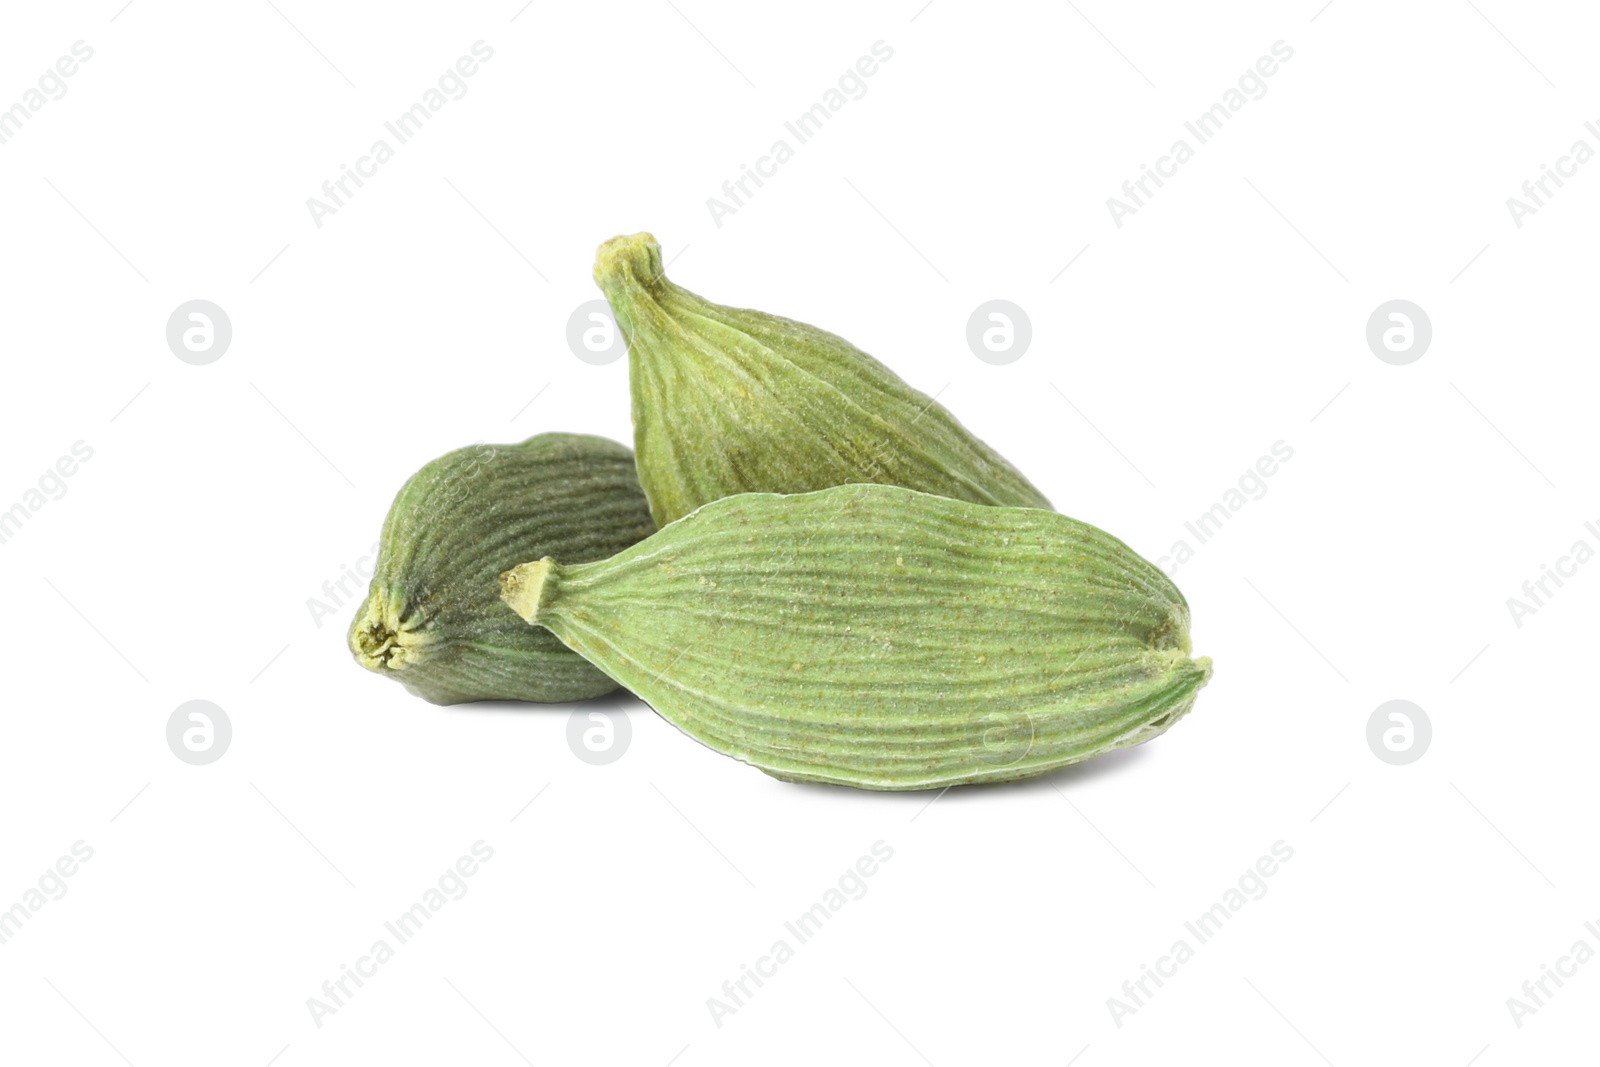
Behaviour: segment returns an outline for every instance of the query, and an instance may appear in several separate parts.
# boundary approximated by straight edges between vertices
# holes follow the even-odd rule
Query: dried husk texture
[[[518,614],[549,629],[684,731],[707,745],[782,778],[890,791],[1027,778],[1159,735],[1188,711],[1210,674],[1210,660],[1190,661],[1187,602],[1163,573],[1114,537],[1076,520],[1043,510],[978,506],[893,487],[859,484],[794,496],[748,494],[717,500],[609,560],[572,566],[546,558],[502,575],[503,596]]]
[[[530,557],[551,554],[580,561],[607,558],[648,536],[655,529],[627,447],[600,437],[547,432],[515,445],[474,445],[445,455],[424,466],[399,490],[384,524],[375,573],[348,634],[351,651],[362,666],[403,683],[412,693],[438,705],[484,700],[559,702],[590,698],[615,690],[617,683],[565,647],[549,632],[523,625],[499,603],[496,577],[502,570]]]
[[[842,338],[805,324],[760,312],[719,306],[673,284],[664,275],[660,246],[650,234],[608,240],[599,250],[593,276],[609,301],[628,346],[636,454],[642,483],[658,525],[666,524],[711,501],[742,492],[800,493],[848,483],[884,483],[983,504],[1050,508],[1049,502],[1017,469],[962,426],[949,411]]]

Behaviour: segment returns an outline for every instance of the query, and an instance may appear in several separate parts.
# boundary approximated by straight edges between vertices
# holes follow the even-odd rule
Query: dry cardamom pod
[[[495,699],[561,703],[614,691],[617,684],[561,644],[551,633],[521,624],[497,600],[496,574],[523,560],[547,554],[585,560],[603,559],[641,540],[655,530],[628,448],[594,436],[546,433],[514,445],[477,445],[452,452],[425,465],[399,491],[384,522],[375,572],[348,634],[348,644],[360,665],[400,681],[414,694],[438,705]]]
[[[573,565],[542,558],[501,575],[502,596],[521,617],[548,629],[690,736],[780,778],[888,790],[920,789],[1030,777],[1159,735],[1189,710],[1211,673],[1210,659],[1190,660],[1188,604],[1164,574],[1113,536],[1065,516],[1037,509],[986,507],[889,486],[855,484],[799,495],[745,494],[714,501],[609,560]]]
[[[593,276],[610,303],[629,350],[635,443],[640,479],[658,524],[664,525],[715,499],[743,492],[799,493],[858,481],[891,484],[982,504],[1050,508],[1049,502],[1012,465],[961,426],[947,410],[842,338],[805,324],[758,312],[715,305],[665,279],[660,247],[651,235],[643,233],[609,240],[598,251]]]

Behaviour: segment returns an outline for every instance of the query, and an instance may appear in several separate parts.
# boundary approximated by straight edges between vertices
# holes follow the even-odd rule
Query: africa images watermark
[[[1123,183],[1122,192],[1126,200],[1114,196],[1107,198],[1107,207],[1112,221],[1118,229],[1122,228],[1124,218],[1134,214],[1155,195],[1149,183],[1160,189],[1164,184],[1163,178],[1175,177],[1179,167],[1194,158],[1197,146],[1205,144],[1220,132],[1233,115],[1241,111],[1250,100],[1259,100],[1268,93],[1267,80],[1278,72],[1280,63],[1286,63],[1295,55],[1292,47],[1280,40],[1270,45],[1271,54],[1262,56],[1237,79],[1237,87],[1226,90],[1219,101],[1191,121],[1185,122],[1184,127],[1197,144],[1193,146],[1186,139],[1180,138],[1173,142],[1167,154],[1157,158],[1154,167],[1141,163],[1141,176]]]
[[[357,558],[353,565],[341,563],[339,576],[335,579],[325,580],[321,587],[322,597],[313,596],[306,599],[306,607],[317,630],[321,628],[326,618],[336,616],[339,609],[362,597],[374,573],[381,542],[376,541],[368,548],[367,553]]]
[[[1579,567],[1595,557],[1596,551],[1587,540],[1580,538],[1573,543],[1568,553],[1557,558],[1553,567],[1541,562],[1541,574],[1536,578],[1525,580],[1521,590],[1523,598],[1513,596],[1507,598],[1506,604],[1512,620],[1518,629],[1522,628],[1524,617],[1535,614],[1565,584],[1563,580],[1575,577]],[[1593,521],[1585,523],[1585,531],[1600,542],[1600,527]]]
[[[1294,449],[1282,439],[1273,443],[1269,455],[1263,455],[1237,479],[1237,488],[1231,487],[1225,491],[1218,503],[1214,504],[1194,520],[1183,524],[1194,543],[1185,538],[1175,540],[1168,553],[1157,558],[1156,562],[1169,576],[1175,574],[1178,567],[1194,558],[1198,546],[1202,546],[1217,535],[1228,521],[1251,501],[1260,500],[1268,493],[1267,479],[1275,475],[1294,455]]]
[[[322,597],[308,597],[306,601],[307,610],[316,628],[320,629],[325,619],[336,615],[339,609],[362,597],[375,572],[382,542],[375,542],[351,565],[341,563],[339,576],[324,582],[321,587]],[[459,504],[468,497],[469,481],[476,478],[486,469],[486,465],[501,454],[499,449],[480,440],[470,447],[475,453],[467,463],[453,467],[443,481],[431,488],[429,497],[434,506],[445,507]]]
[[[1541,962],[1539,978],[1526,980],[1522,985],[1520,997],[1514,995],[1507,998],[1506,1006],[1516,1028],[1521,1029],[1525,1024],[1526,1017],[1536,1014],[1565,984],[1564,979],[1575,978],[1578,968],[1596,957],[1596,950],[1587,940],[1580,938],[1571,945],[1569,952],[1557,958],[1554,967]],[[1593,921],[1584,923],[1585,931],[1600,942],[1600,925]]]
[[[1227,888],[1219,901],[1192,921],[1184,923],[1184,928],[1194,940],[1193,946],[1186,937],[1175,940],[1168,952],[1157,958],[1153,967],[1141,962],[1139,977],[1123,982],[1120,997],[1113,995],[1105,1003],[1118,1030],[1124,1025],[1124,1019],[1146,1006],[1167,979],[1175,978],[1179,967],[1194,958],[1197,947],[1208,943],[1249,901],[1262,899],[1268,892],[1267,880],[1294,856],[1294,850],[1284,840],[1273,842],[1269,855],[1263,855],[1237,879],[1236,886]]]
[[[17,935],[25,924],[49,902],[61,900],[68,892],[67,880],[77,873],[81,864],[90,861],[95,851],[82,839],[71,844],[70,855],[62,855],[37,880],[36,887],[30,887],[23,893],[19,902],[0,912],[0,945],[4,945]]]
[[[766,954],[757,957],[754,967],[741,963],[738,978],[723,981],[720,996],[707,997],[706,1004],[714,1025],[720,1030],[725,1019],[744,1007],[765,982],[778,974],[778,968],[794,958],[797,947],[810,941],[833,916],[842,910],[849,901],[862,899],[868,892],[867,880],[878,872],[882,863],[887,863],[894,855],[894,849],[881,839],[870,845],[870,855],[861,855],[821,896],[820,900],[791,921],[784,922],[784,930],[794,943],[785,936],[775,940]]]
[[[384,123],[384,128],[395,141],[393,146],[384,137],[375,140],[364,155],[357,158],[354,167],[341,163],[341,175],[322,184],[323,199],[313,195],[305,201],[311,218],[317,229],[323,228],[325,217],[337,213],[354,195],[350,182],[358,190],[365,185],[364,180],[377,176],[379,166],[393,160],[397,147],[408,143],[449,101],[462,99],[468,92],[467,80],[479,72],[480,65],[494,58],[494,49],[480,39],[470,46],[471,55],[463,55],[437,79],[436,86],[426,89],[419,102],[413,104],[393,120]]]
[[[794,140],[795,146],[782,137],[774,141],[766,154],[757,158],[754,167],[741,163],[741,175],[722,184],[722,199],[712,195],[705,203],[716,227],[721,229],[724,217],[735,214],[754,194],[750,182],[758,189],[778,173],[778,167],[794,157],[797,146],[807,143],[851,100],[859,100],[867,94],[867,80],[877,73],[881,63],[888,63],[895,51],[882,39],[871,44],[870,54],[861,56],[838,77],[836,87],[827,89],[821,99],[793,120],[784,123],[785,130]]]
[[[66,480],[77,473],[81,464],[93,458],[94,450],[84,440],[73,442],[69,455],[62,455],[39,476],[36,489],[31,487],[22,494],[20,501],[0,511],[0,545],[11,541],[26,523],[49,502],[59,500],[67,494],[68,488]]]
[[[1524,227],[1526,218],[1535,214],[1565,185],[1563,178],[1576,177],[1579,167],[1596,157],[1596,149],[1580,137],[1571,146],[1568,153],[1558,158],[1553,168],[1548,164],[1542,164],[1539,177],[1524,181],[1521,188],[1525,200],[1514,196],[1507,198],[1506,205],[1516,229]],[[1583,128],[1600,142],[1600,126],[1594,121],[1588,121]]]
[[[25,90],[19,102],[0,111],[0,145],[6,144],[19,133],[25,124],[49,102],[61,100],[68,92],[67,80],[80,70],[80,64],[88,62],[94,55],[94,49],[81,39],[70,46],[70,55],[63,55],[37,79],[37,86]]]
[[[435,885],[427,888],[418,900],[394,920],[383,923],[387,936],[376,939],[366,953],[356,958],[354,968],[341,962],[339,977],[323,982],[320,996],[308,997],[305,1004],[317,1029],[324,1027],[326,1017],[337,1013],[371,979],[377,975],[379,967],[393,960],[397,947],[405,944],[418,934],[449,901],[462,899],[468,892],[468,882],[494,855],[494,849],[481,839],[471,844],[470,855],[462,855],[440,875]]]

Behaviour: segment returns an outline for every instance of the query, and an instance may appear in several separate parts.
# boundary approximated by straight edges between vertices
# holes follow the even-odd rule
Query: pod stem
[[[560,567],[552,558],[546,557],[540,560],[519,565],[499,575],[502,600],[525,621],[531,624],[538,624],[541,610],[547,606],[553,597],[560,575]]]
[[[642,232],[634,235],[615,237],[603,243],[597,251],[593,274],[597,284],[607,295],[629,283],[635,284],[648,291],[655,288],[663,278],[664,268],[661,247],[652,234]]]
[[[594,278],[607,300],[628,347],[631,360],[637,361],[641,353],[652,354],[661,349],[663,338],[683,336],[684,328],[675,318],[671,305],[689,295],[665,278],[661,247],[649,233],[612,238],[599,247],[594,266]]]

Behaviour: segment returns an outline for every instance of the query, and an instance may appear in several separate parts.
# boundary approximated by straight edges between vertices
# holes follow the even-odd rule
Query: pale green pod
[[[603,559],[639,541],[655,530],[627,447],[604,438],[547,432],[515,445],[474,445],[437,458],[412,476],[397,494],[385,521],[370,589],[348,632],[349,647],[360,665],[403,683],[412,693],[438,705],[483,700],[565,702],[613,692],[617,684],[545,631],[523,625],[498,602],[496,575],[524,559],[551,553],[582,560]]]
[[[1050,508],[1049,502],[1017,469],[967,430],[946,409],[842,338],[811,326],[772,315],[714,304],[672,283],[664,275],[660,246],[650,234],[610,239],[599,248],[593,276],[609,301],[628,346],[636,452],[641,481],[658,524],[664,525],[713,500],[743,492],[800,493],[853,482],[891,484],[982,504]]]
[[[750,493],[710,503],[609,560],[573,565],[546,559],[521,565],[501,577],[504,600],[523,618],[547,628],[685,732],[711,747],[785,779],[897,791],[1026,778],[1155,737],[1186,713],[1211,674],[1210,659],[1190,660],[1188,604],[1166,575],[1115,538],[1072,518],[1037,509],[985,507],[887,486],[856,484],[795,496]]]

